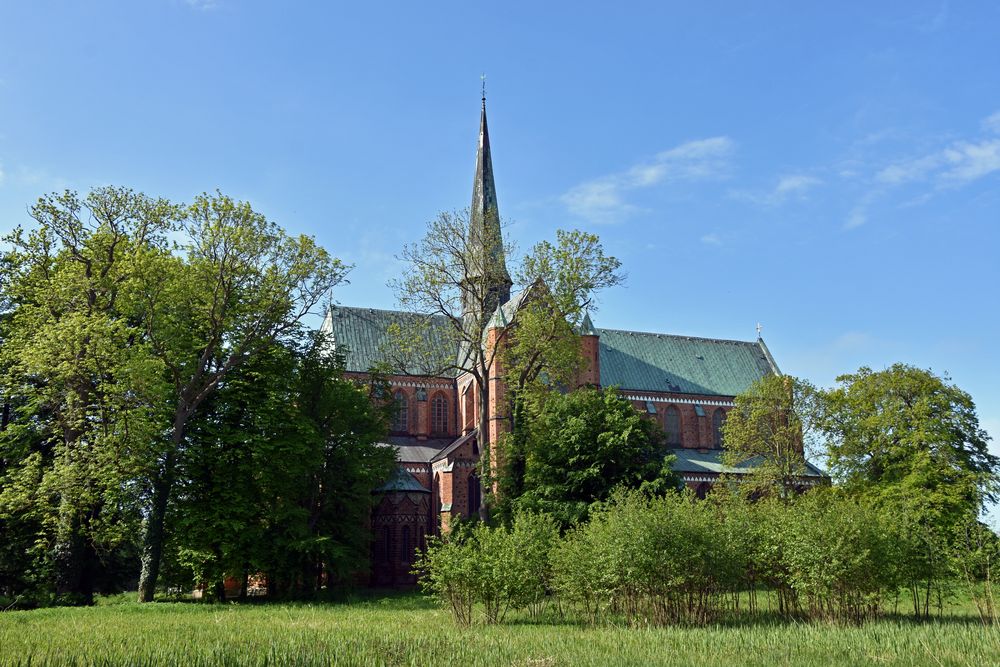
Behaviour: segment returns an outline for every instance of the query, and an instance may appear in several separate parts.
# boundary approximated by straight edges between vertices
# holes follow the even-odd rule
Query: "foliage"
[[[725,448],[722,459],[726,465],[734,468],[752,466],[749,473],[741,476],[739,488],[746,494],[758,497],[776,492],[787,499],[801,487],[806,468],[804,439],[811,428],[815,390],[807,382],[783,375],[768,375],[756,382],[743,393],[735,397],[733,409],[728,412],[721,431]]]
[[[929,371],[902,364],[896,364],[886,370],[876,371],[866,368],[837,379],[839,386],[823,393],[823,418],[820,425],[825,436],[831,474],[847,488],[876,496],[921,497],[920,510],[930,521],[959,519],[968,511],[979,511],[985,501],[994,499],[997,481],[998,458],[988,452],[988,436],[980,426],[973,401],[967,393]]]
[[[672,494],[652,499],[638,492],[616,494],[608,505],[592,513],[591,521],[572,530],[555,556],[556,588],[573,604],[581,605],[585,615],[595,621],[603,613],[623,614],[631,623],[662,624],[681,622],[705,622],[719,617],[725,593],[738,589],[740,571],[730,566],[737,560],[731,545],[717,530],[719,522],[711,505],[699,501],[691,494]]]
[[[575,386],[582,364],[578,330],[588,308],[593,306],[596,292],[623,281],[618,259],[605,255],[597,235],[576,231],[558,231],[556,243],[540,242],[518,265],[517,278],[524,291],[515,309],[499,308],[501,292],[508,291],[512,283],[505,266],[512,249],[502,241],[498,219],[483,234],[471,229],[468,211],[454,214],[443,213],[429,223],[421,241],[404,247],[401,258],[407,266],[404,276],[392,283],[402,310],[423,315],[390,326],[388,355],[394,367],[408,373],[439,374],[450,371],[469,375],[477,388],[479,405],[490,405],[490,374],[497,361],[503,369],[508,390],[497,417],[513,417],[515,432],[526,394],[557,385]],[[479,449],[488,455],[482,476],[490,489],[499,461],[489,460],[494,451],[489,439],[488,410],[479,410]],[[432,317],[445,323],[445,342],[428,335]],[[520,486],[521,459],[504,474],[514,476],[513,485]],[[489,330],[496,329],[503,340],[490,340]]]
[[[557,526],[548,517],[520,513],[510,527],[491,527],[484,523],[477,523],[459,535],[443,538],[432,538],[427,549],[415,565],[415,571],[421,574],[421,587],[450,608],[456,623],[467,625],[472,624],[474,605],[482,604],[486,624],[501,623],[510,609],[536,608],[544,599],[551,579],[549,554],[558,536]]]
[[[838,377],[838,387],[821,392],[819,428],[825,438],[828,464],[833,478],[849,491],[866,498],[895,515],[908,526],[901,536],[906,566],[904,573],[916,613],[929,616],[932,601],[947,593],[948,580],[953,576],[950,553],[954,549],[955,527],[966,524],[969,516],[976,516],[995,497],[999,459],[988,451],[988,436],[980,426],[971,396],[930,371],[898,363],[882,371],[860,368],[856,373]]]
[[[525,428],[525,462],[523,494],[510,499],[513,505],[522,510],[549,514],[564,528],[585,519],[591,503],[607,499],[615,487],[638,488],[650,493],[661,493],[677,488],[680,483],[671,469],[672,458],[665,448],[662,432],[656,424],[640,415],[616,389],[582,388],[567,394],[554,394],[547,398]]]
[[[194,583],[209,584],[216,597],[224,597],[223,580],[229,576],[241,582],[252,574],[265,574],[272,595],[308,595],[322,587],[340,586],[368,568],[368,519],[372,501],[370,490],[388,476],[395,462],[392,450],[375,444],[384,434],[387,415],[370,400],[366,388],[344,379],[340,358],[324,353],[323,337],[317,337],[301,350],[278,346],[263,352],[230,376],[230,380],[205,404],[189,430],[189,445],[182,463],[171,548],[194,576]]]
[[[556,230],[556,244],[546,241],[538,242],[521,262],[517,274],[519,283],[528,286],[530,290],[507,333],[502,351],[502,362],[510,390],[518,395],[528,391],[547,391],[554,387],[571,387],[577,384],[582,365],[579,332],[589,312],[596,308],[596,297],[599,292],[622,283],[624,279],[620,262],[616,257],[606,255],[597,235],[576,230]]]
[[[171,418],[157,467],[149,480],[151,494],[145,513],[140,600],[151,601],[157,585],[165,536],[165,521],[179,462],[184,450],[189,422],[201,405],[225,381],[229,373],[272,344],[296,337],[301,321],[344,276],[346,267],[307,236],[292,237],[245,202],[237,202],[220,193],[200,196],[187,209],[182,225],[181,253],[161,257],[154,270],[146,271],[143,289],[143,324],[152,349],[164,366],[171,385]]]
[[[30,211],[38,226],[28,232],[19,227],[6,239],[10,248],[2,260],[6,270],[3,300],[11,310],[3,322],[0,391],[5,397],[5,427],[0,435],[0,476],[0,520],[27,553],[19,586],[32,586],[55,595],[60,602],[90,602],[95,590],[109,590],[102,582],[136,532],[140,510],[134,481],[144,473],[159,429],[165,386],[160,379],[161,369],[137,325],[136,293],[151,256],[164,251],[166,234],[180,217],[176,206],[122,188],[98,188],[82,199],[72,192],[40,198]]]
[[[42,197],[30,210],[36,224],[8,235],[0,289],[0,501],[0,595],[37,602],[90,602],[95,592],[135,586],[142,550],[141,598],[152,599],[167,537],[199,575],[214,580],[264,566],[295,590],[344,581],[364,567],[369,538],[362,527],[370,502],[369,488],[385,475],[392,453],[371,445],[384,430],[385,409],[371,407],[370,392],[343,379],[341,364],[316,341],[306,340],[299,322],[344,275],[347,268],[306,237],[291,237],[248,205],[221,195],[203,195],[187,207],[111,186],[80,197],[72,192]],[[168,508],[177,524],[167,526]]]

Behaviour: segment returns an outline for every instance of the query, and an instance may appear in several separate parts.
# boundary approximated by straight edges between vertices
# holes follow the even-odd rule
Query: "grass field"
[[[121,598],[92,608],[54,609],[0,613],[0,665],[520,665],[537,667],[563,665],[811,665],[1000,665],[1000,631],[985,628],[972,616],[958,615],[927,623],[887,620],[858,627],[774,622],[700,628],[659,628],[590,627],[553,621],[535,623],[520,617],[503,626],[457,629],[448,613],[418,595],[408,595],[333,604],[281,604],[217,605],[186,603],[137,604]]]

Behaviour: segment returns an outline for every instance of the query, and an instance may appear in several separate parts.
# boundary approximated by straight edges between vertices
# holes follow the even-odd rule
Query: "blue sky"
[[[246,200],[293,232],[309,233],[356,268],[335,298],[344,305],[394,306],[386,281],[401,270],[393,257],[438,211],[464,208],[469,202],[479,110],[480,72],[487,74],[491,134],[501,213],[510,223],[508,235],[523,249],[565,227],[596,231],[629,272],[627,285],[603,295],[597,326],[752,340],[756,322],[783,370],[825,385],[864,364],[879,368],[900,360],[946,374],[975,397],[985,427],[1000,438],[1000,261],[1000,4],[983,0],[882,2],[524,3],[338,3],[147,0],[140,2],[38,2],[0,4],[0,232],[27,221],[26,206],[45,191],[116,183],[182,201],[214,188]]]

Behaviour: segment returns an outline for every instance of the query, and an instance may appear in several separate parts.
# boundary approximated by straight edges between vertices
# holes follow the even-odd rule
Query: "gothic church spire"
[[[502,235],[492,163],[486,112],[485,91],[482,100],[481,120],[468,233],[469,248],[473,256],[467,279],[485,284],[488,294],[485,317],[489,317],[493,310],[509,300],[512,282],[505,263]]]

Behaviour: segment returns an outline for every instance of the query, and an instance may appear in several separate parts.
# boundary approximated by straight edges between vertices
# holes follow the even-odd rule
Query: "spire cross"
[[[756,328],[758,338],[762,337],[761,336],[762,326],[758,321]]]
[[[482,98],[483,102],[485,102],[486,96],[486,76],[484,72],[482,75],[481,73],[482,93]]]

